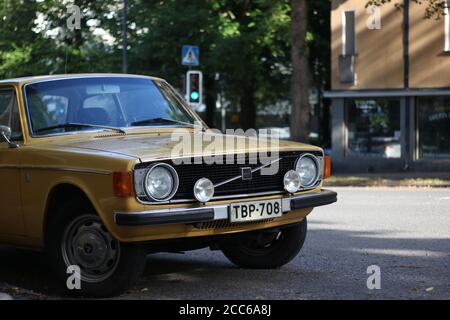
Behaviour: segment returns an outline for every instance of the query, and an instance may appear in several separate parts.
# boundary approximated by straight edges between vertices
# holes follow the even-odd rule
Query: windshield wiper
[[[45,128],[42,128],[35,131],[36,133],[40,133],[59,129],[82,128],[93,128],[104,129],[118,132],[126,135],[126,131],[120,128],[107,126],[97,125],[86,124],[76,123],[65,123],[67,124],[62,124],[49,127]]]
[[[194,125],[189,123],[179,121],[165,118],[152,118],[154,119],[150,119],[138,121],[131,123],[131,126],[140,126],[156,124],[176,124],[190,127],[194,127]]]

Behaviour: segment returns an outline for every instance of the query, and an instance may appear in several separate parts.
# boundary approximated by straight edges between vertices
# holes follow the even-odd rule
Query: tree
[[[35,26],[36,13],[38,5],[35,1],[27,0],[23,1],[9,0],[4,0],[0,2],[0,16],[1,20],[0,39],[0,77],[6,78],[29,74],[33,74],[36,72],[42,72],[46,67],[46,61],[40,58],[41,54],[48,51],[45,47],[45,42],[40,35],[32,31]]]
[[[181,65],[181,45],[186,44],[198,44],[201,50],[201,68],[206,77],[206,100],[208,107],[208,121],[211,125],[216,105],[217,93],[222,90],[233,113],[240,112],[240,125],[245,129],[259,127],[267,124],[256,121],[257,108],[266,110],[281,101],[291,100],[293,105],[292,129],[295,140],[307,141],[309,130],[309,108],[308,99],[310,86],[326,86],[323,75],[328,72],[327,40],[320,35],[325,29],[322,22],[329,12],[322,4],[330,1],[303,0],[204,0],[200,1],[180,0],[135,0],[129,2],[129,60],[129,73],[161,76],[181,89],[181,77],[188,69]],[[7,22],[0,24],[0,77],[72,72],[121,72],[120,66],[122,43],[122,0],[79,0],[65,1],[5,0],[0,3],[0,17]],[[69,30],[65,24],[70,14],[67,10],[70,4],[78,5],[82,11],[81,30]],[[218,72],[221,76],[220,87],[214,77]]]
[[[216,93],[215,73],[217,70],[212,52],[216,45],[216,41],[219,28],[219,21],[214,10],[218,6],[217,1],[206,1],[166,0],[164,1],[135,1],[129,2],[129,18],[130,22],[129,37],[129,69],[131,73],[155,75],[166,79],[177,87],[182,89],[182,76],[189,69],[181,65],[181,47],[188,44],[200,46],[201,52],[201,64],[200,69],[204,72],[206,88],[206,101],[209,112],[207,124],[213,125],[213,113],[215,109]],[[117,33],[116,37],[121,36]]]
[[[66,10],[71,3],[54,0],[41,1],[27,0],[5,0],[0,2],[0,16],[2,20],[0,27],[0,76],[6,78],[21,76],[72,72],[111,72],[118,71],[114,46],[106,44],[101,37],[94,32],[103,15],[109,15],[108,6],[114,4],[115,0],[106,0],[101,2],[92,0],[76,0],[72,3],[77,5],[82,9],[81,30],[68,30],[66,23],[67,19],[70,15]]]
[[[221,76],[221,85],[228,101],[240,111],[241,126],[246,129],[255,127],[256,109],[258,105],[265,104],[288,96],[289,80],[285,73],[290,69],[289,52],[290,47],[289,30],[289,16],[290,8],[288,0],[283,0],[274,2],[269,0],[240,0],[236,1],[226,0],[194,1],[175,0],[154,1],[133,1],[130,5],[130,23],[135,24],[130,33],[130,70],[135,73],[155,74],[165,78],[176,85],[180,83],[181,76],[188,69],[180,65],[181,45],[186,44],[195,44],[201,46],[201,67],[206,77],[206,89],[208,108],[214,110],[217,93],[219,89],[214,77],[218,72]]]
[[[290,21],[289,16],[290,8],[288,0],[279,1],[261,0],[255,1],[241,0],[239,1],[224,1],[218,11],[221,23],[214,56],[217,63],[216,68],[224,76],[225,84],[224,88],[228,99],[240,106],[240,124],[245,129],[258,127],[256,120],[257,106],[272,104],[277,100],[289,98],[289,72],[291,68],[289,54],[290,47],[289,30]]]
[[[49,73],[117,72],[120,72],[120,52],[117,43],[121,41],[113,38],[113,43],[108,44],[98,32],[101,30],[107,33],[112,29],[110,25],[104,26],[102,25],[110,15],[111,11],[115,12],[119,10],[119,4],[117,0],[105,0],[101,2],[93,0],[75,0],[71,2],[63,2],[59,0],[49,0],[41,2],[37,9],[38,14],[43,22],[38,28],[39,34],[49,43],[51,50],[51,54],[43,55],[53,60],[51,65],[48,69]],[[81,11],[81,28],[68,29],[67,25],[67,20],[71,15],[68,9],[72,4],[78,6]]]
[[[311,83],[311,77],[308,58],[307,57],[307,45],[306,41],[308,22],[308,5],[306,0],[291,0],[292,8],[291,36],[292,38],[292,65],[293,69],[292,82],[292,103],[291,126],[291,136],[293,140],[307,142],[309,139],[309,134],[310,126],[309,122],[310,118],[309,91]]]

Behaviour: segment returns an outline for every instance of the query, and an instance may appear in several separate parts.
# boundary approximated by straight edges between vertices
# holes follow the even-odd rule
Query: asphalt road
[[[357,189],[337,188],[339,195],[339,204],[317,209],[309,218],[309,233],[303,251],[294,261],[280,270],[264,271],[243,270],[235,267],[221,253],[204,250],[183,254],[161,254],[149,256],[146,270],[136,287],[118,299],[450,299],[450,193],[448,189],[435,190],[395,189]],[[38,254],[6,248],[0,248],[0,291],[11,293],[17,298],[33,299],[48,298],[57,298],[52,291],[52,276],[47,270],[43,257]],[[367,268],[372,265],[380,266],[381,273],[381,290],[369,290],[366,285],[368,277]]]

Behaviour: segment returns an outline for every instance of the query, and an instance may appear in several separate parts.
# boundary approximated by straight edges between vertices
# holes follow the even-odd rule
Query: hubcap
[[[120,255],[120,243],[112,237],[104,226],[99,218],[89,215],[83,216],[76,219],[67,227],[63,237],[62,248],[63,258],[66,266],[77,265],[81,271],[81,277],[83,281],[93,283],[104,281],[112,275],[117,267]]]

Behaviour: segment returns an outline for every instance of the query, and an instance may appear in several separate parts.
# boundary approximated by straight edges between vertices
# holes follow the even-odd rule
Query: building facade
[[[398,8],[395,0],[380,7],[366,7],[366,0],[333,0],[331,16],[332,37],[331,41],[332,57],[332,90],[324,95],[332,100],[332,153],[336,171],[352,172],[386,172],[406,170],[421,171],[450,171],[450,14],[438,19],[425,19],[426,2],[419,4],[413,1],[403,0],[403,8]]]

